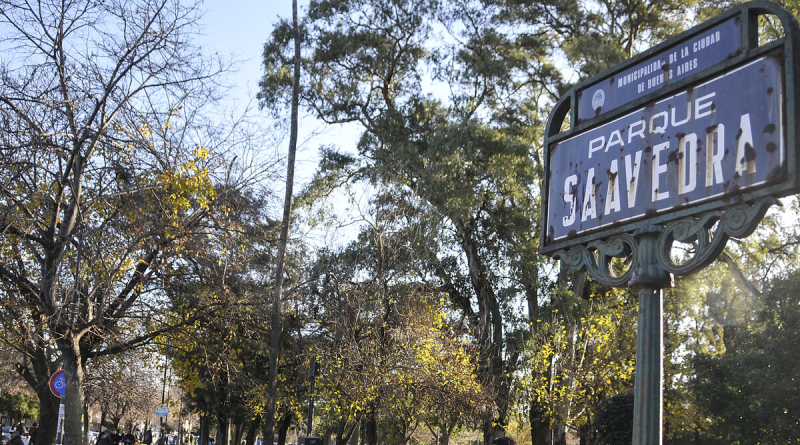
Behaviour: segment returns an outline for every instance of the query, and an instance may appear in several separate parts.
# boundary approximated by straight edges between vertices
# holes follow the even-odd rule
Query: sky
[[[232,55],[239,63],[238,69],[230,79],[234,86],[232,93],[242,107],[255,97],[261,72],[261,53],[274,25],[281,18],[292,19],[292,0],[204,0],[205,15],[202,20],[206,34],[198,43],[210,50],[218,52],[222,56]],[[353,151],[359,132],[355,126],[345,127],[327,127],[308,117],[302,118],[302,108],[299,128],[299,142],[295,174],[295,194],[309,181],[317,165],[318,150],[321,145],[335,145],[342,149]],[[354,212],[357,220],[359,211],[350,204],[339,200],[334,206],[340,214],[340,225],[330,233],[321,235],[323,245],[331,242],[330,237],[338,238],[337,244],[353,236],[358,226],[350,221],[349,213]],[[308,6],[308,0],[299,0],[299,13],[301,20]],[[288,148],[288,135],[284,140],[284,146],[279,149],[284,156]],[[283,197],[282,190],[277,196]]]
[[[202,21],[205,25],[205,37],[201,40],[201,44],[224,55],[232,55],[242,64],[234,77],[236,84],[236,94],[240,97],[247,97],[248,90],[255,94],[261,71],[261,55],[262,49],[272,30],[273,25],[281,18],[292,19],[292,0],[205,0],[203,7],[206,12]],[[300,0],[300,15],[307,2],[306,0]]]
[[[250,100],[254,99],[258,86],[258,81],[262,73],[261,56],[263,46],[269,37],[273,26],[280,18],[291,19],[292,13],[292,0],[205,0],[203,8],[206,12],[202,20],[205,30],[205,36],[198,42],[207,49],[213,50],[224,56],[232,55],[238,63],[238,69],[230,79],[234,85],[233,94],[243,106]],[[351,128],[322,128],[319,122],[305,117],[300,124],[300,150],[316,152],[318,147],[322,144],[354,145],[353,141],[358,132]],[[299,0],[299,13],[301,20],[307,8],[308,0]],[[322,131],[326,133],[310,140],[303,135],[316,134]]]
[[[246,105],[256,106],[255,97],[258,90],[258,82],[262,73],[261,58],[263,46],[269,37],[274,24],[281,18],[292,19],[292,0],[204,0],[203,8],[206,12],[202,20],[205,33],[198,43],[209,51],[218,52],[223,58],[230,57],[237,62],[235,71],[227,80],[233,85],[231,96],[243,110]],[[298,147],[298,168],[301,181],[310,177],[316,162],[317,147],[325,141],[310,140],[303,135],[318,129],[320,124],[312,119],[305,118],[300,124],[300,147]],[[299,5],[301,18],[308,0],[300,0]],[[282,151],[285,155],[287,147],[282,147]],[[283,139],[288,142],[288,136]],[[263,112],[266,119],[267,113]]]

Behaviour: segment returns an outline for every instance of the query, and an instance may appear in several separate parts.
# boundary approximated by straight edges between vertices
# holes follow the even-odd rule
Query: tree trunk
[[[261,416],[257,415],[250,423],[246,434],[245,445],[255,445],[256,441],[258,430],[261,425]]]
[[[557,425],[552,428],[553,445],[566,445],[566,428],[562,425]]]
[[[278,440],[277,438],[278,445],[285,445],[286,441],[287,432],[291,425],[293,420],[292,411],[287,410],[282,419],[279,425],[278,430]]]
[[[89,429],[89,418],[88,405],[84,400],[83,409],[83,435],[86,441],[88,442]]]
[[[52,445],[55,441],[57,433],[59,407],[61,400],[53,395],[49,386],[49,379],[56,370],[45,352],[44,336],[42,329],[36,329],[33,337],[38,339],[37,341],[23,346],[23,353],[32,359],[27,363],[15,363],[15,370],[36,393],[39,403],[39,427],[35,444],[29,445]]]
[[[579,445],[594,445],[595,441],[594,435],[592,433],[594,422],[589,422],[579,427]]]
[[[77,351],[79,350],[77,345],[73,345],[68,339],[63,339],[58,341],[59,348],[62,354],[64,361],[64,365],[66,389],[63,428],[63,445],[85,445],[85,436],[81,435],[82,429],[82,424],[81,419],[83,412],[83,368]]]
[[[439,445],[449,445],[450,438],[452,434],[452,432],[457,423],[453,422],[448,425],[444,425],[440,430]]]
[[[333,427],[328,425],[325,429],[324,435],[322,436],[323,444],[324,445],[335,445],[331,443],[331,437],[334,437],[335,432]]]
[[[270,445],[274,442],[274,421],[277,402],[277,388],[281,330],[281,309],[282,289],[285,255],[288,242],[288,236],[291,214],[295,157],[298,135],[299,84],[300,70],[300,36],[297,0],[293,0],[293,35],[295,47],[291,112],[290,140],[288,150],[286,183],[283,218],[276,261],[276,273],[272,304],[271,330],[270,341],[270,360],[268,374],[269,396],[265,409],[265,442]]]
[[[546,445],[548,441],[549,424],[546,420],[545,410],[537,402],[530,401],[529,418],[532,445]]]
[[[242,438],[243,432],[243,424],[241,423],[237,423],[234,429],[233,436],[232,444],[235,445],[241,445]]]
[[[349,422],[345,419],[341,419],[336,433],[335,440],[335,445],[346,445],[350,440],[358,426],[360,422],[360,419],[353,422]],[[349,423],[350,428],[349,432],[347,428]]]
[[[199,419],[199,434],[198,445],[209,445],[209,416],[205,415],[201,415]]]
[[[507,422],[508,404],[510,389],[510,378],[506,376],[513,374],[514,369],[507,369],[509,364],[505,362],[503,355],[505,340],[503,333],[503,317],[500,309],[500,305],[487,267],[480,255],[478,245],[475,240],[474,228],[469,225],[459,227],[459,241],[467,261],[471,285],[477,297],[479,322],[476,328],[477,340],[480,347],[482,371],[488,374],[495,389],[496,393],[494,398],[497,410],[497,418],[484,421],[483,429],[485,445],[490,445],[493,440],[505,435],[504,428]]]
[[[215,445],[229,445],[228,437],[229,437],[228,431],[229,423],[229,419],[227,413],[220,410],[217,414],[216,418],[217,422],[217,433],[215,443]]]
[[[53,395],[49,387],[48,381],[36,382],[28,379],[33,377],[32,373],[22,371],[18,368],[30,386],[37,389],[36,393],[39,403],[39,416],[38,420],[39,426],[36,439],[36,443],[31,445],[51,445],[55,443],[57,434],[59,406],[61,400]]]
[[[365,433],[366,445],[377,445],[378,441],[377,424],[375,417],[375,413],[373,408],[367,416],[365,423]]]

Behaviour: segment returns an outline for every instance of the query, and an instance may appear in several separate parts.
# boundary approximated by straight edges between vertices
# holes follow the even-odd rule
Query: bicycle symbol
[[[66,384],[63,370],[59,370],[54,373],[51,377],[50,382],[50,388],[52,393],[59,398],[63,398],[65,395]]]

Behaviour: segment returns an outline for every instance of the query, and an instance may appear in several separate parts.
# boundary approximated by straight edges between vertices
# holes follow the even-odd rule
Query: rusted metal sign
[[[578,92],[578,116],[580,120],[586,120],[608,112],[673,83],[716,65],[741,52],[741,20],[732,17],[706,30],[702,33],[675,46],[667,48],[624,70],[590,85]]]
[[[545,179],[542,191],[541,252],[557,258],[565,269],[589,272],[596,281],[606,286],[639,288],[637,346],[632,444],[647,445],[663,443],[663,289],[674,286],[674,275],[688,275],[700,271],[717,258],[730,238],[745,238],[752,233],[777,197],[799,192],[797,122],[800,109],[795,81],[800,74],[796,61],[800,32],[796,19],[779,6],[769,2],[750,2],[739,6],[573,88],[557,102],[545,128]],[[783,36],[762,45],[759,41],[759,22],[762,18],[780,25]],[[675,242],[691,246],[673,257]],[[566,122],[570,130],[561,131]]]
[[[548,237],[555,241],[565,239],[568,235],[660,213],[784,179],[785,152],[782,123],[782,65],[770,58],[762,58],[706,82],[657,101],[615,120],[555,144],[551,149],[548,218]]]
[[[783,37],[759,47],[756,18],[763,13],[786,13],[771,3],[751,2],[725,13],[578,86],[561,98],[548,122],[545,143],[546,176],[543,191],[541,250],[544,254],[620,234],[648,224],[662,224],[675,219],[769,196],[782,196],[798,192],[795,117],[797,113],[795,70],[796,29],[787,28]],[[575,124],[568,131],[559,131],[566,117]],[[787,17],[786,23],[797,24]]]

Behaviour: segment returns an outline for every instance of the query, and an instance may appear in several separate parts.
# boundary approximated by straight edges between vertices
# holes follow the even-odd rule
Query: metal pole
[[[164,417],[159,416],[159,436],[158,443],[162,445],[166,444],[166,441],[164,441]],[[164,374],[162,384],[162,393],[161,404],[163,405],[165,402],[165,389],[167,377],[167,361],[165,355]]]
[[[634,397],[634,412],[633,445],[660,445],[662,441],[663,409],[663,355],[664,351],[663,342],[663,289],[650,289],[642,288],[639,292],[639,301],[637,339],[637,352]]]
[[[65,400],[63,396],[60,399],[58,419],[57,428],[56,445],[62,445],[62,439],[63,427],[65,411]]]
[[[312,432],[313,419],[314,409],[314,398],[316,375],[316,356],[312,356],[310,362],[310,371],[309,369],[311,380],[311,393],[310,397],[308,413],[307,432],[307,436],[311,438]]]
[[[672,274],[666,272],[658,260],[657,244],[658,236],[664,229],[659,226],[648,226],[635,231],[634,235],[638,240],[638,264],[628,284],[632,288],[639,288],[639,299],[636,366],[634,397],[634,406],[633,445],[661,445],[663,433],[663,302],[664,288],[674,286]]]

